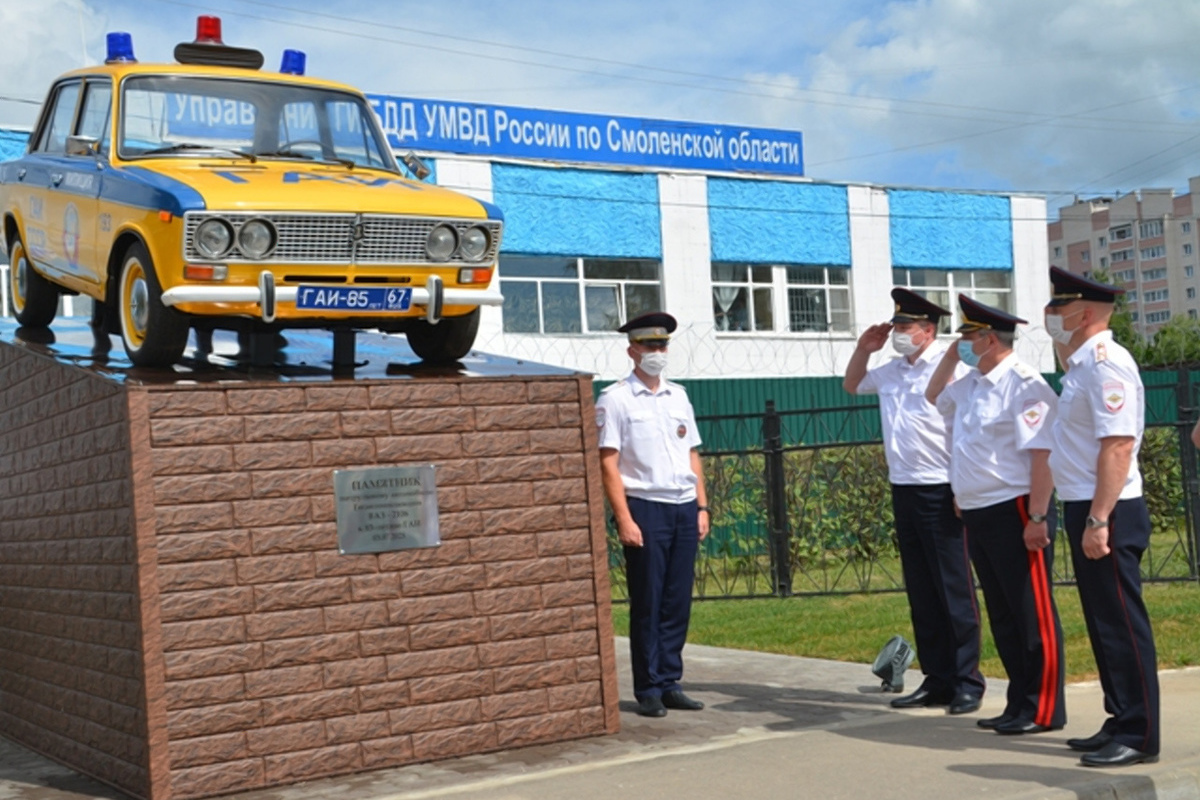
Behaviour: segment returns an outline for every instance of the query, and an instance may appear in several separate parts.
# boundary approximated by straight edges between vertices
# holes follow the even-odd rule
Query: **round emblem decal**
[[[686,436],[687,430],[686,425],[681,423],[677,429],[677,436],[682,439]]]

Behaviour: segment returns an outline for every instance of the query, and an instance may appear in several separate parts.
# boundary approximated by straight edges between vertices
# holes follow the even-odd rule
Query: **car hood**
[[[465,218],[488,218],[487,208],[474,198],[429,184],[403,179],[392,173],[358,167],[353,169],[338,165],[312,165],[291,161],[260,161],[254,164],[216,161],[161,160],[135,162],[130,166],[182,183],[200,195],[206,208],[212,210],[286,212],[372,213]]]

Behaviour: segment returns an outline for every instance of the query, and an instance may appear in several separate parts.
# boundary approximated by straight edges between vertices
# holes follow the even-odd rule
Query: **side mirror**
[[[66,145],[66,151],[67,155],[80,156],[94,156],[98,154],[100,150],[100,141],[98,138],[76,135],[67,136]]]
[[[431,173],[431,169],[414,153],[410,151],[401,157],[402,162],[419,181],[424,181]]]

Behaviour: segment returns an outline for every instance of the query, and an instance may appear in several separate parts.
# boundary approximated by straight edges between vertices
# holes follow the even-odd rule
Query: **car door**
[[[66,152],[67,139],[73,133],[83,81],[73,80],[59,84],[52,93],[51,105],[43,121],[34,155],[27,173],[22,180],[29,190],[26,229],[28,253],[33,261],[50,277],[58,281],[68,273],[66,248],[63,241],[66,204],[62,189],[70,164]]]
[[[60,175],[65,151],[66,138],[72,128],[82,82],[76,80],[58,84],[53,88],[34,135],[34,144],[18,169],[15,177],[22,188],[15,194],[21,214],[24,241],[28,257],[41,271],[49,275],[56,275],[60,272],[58,265],[61,259],[55,247],[56,233],[61,227],[61,211],[52,192],[53,176]]]
[[[86,285],[74,287],[85,291],[103,285],[112,226],[110,214],[100,207],[101,188],[108,172],[108,156],[111,139],[112,84],[110,80],[89,78],[85,82],[75,135],[68,139],[64,178],[58,189],[63,195],[63,229],[64,267],[72,277]]]

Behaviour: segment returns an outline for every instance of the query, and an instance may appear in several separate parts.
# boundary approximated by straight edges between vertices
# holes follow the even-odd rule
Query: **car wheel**
[[[423,361],[435,364],[445,364],[454,362],[466,355],[470,350],[475,340],[479,328],[480,312],[477,308],[465,316],[443,318],[438,324],[434,325],[422,319],[412,321],[406,331],[406,337],[411,348]]]
[[[176,310],[163,305],[161,288],[148,252],[141,243],[131,245],[124,258],[118,288],[118,303],[121,333],[128,357],[136,366],[153,367],[169,366],[179,359],[187,343],[189,325],[186,317]]]
[[[32,327],[46,327],[52,322],[57,312],[59,295],[58,288],[34,269],[19,237],[15,237],[10,246],[9,294],[14,316],[21,325]]]

